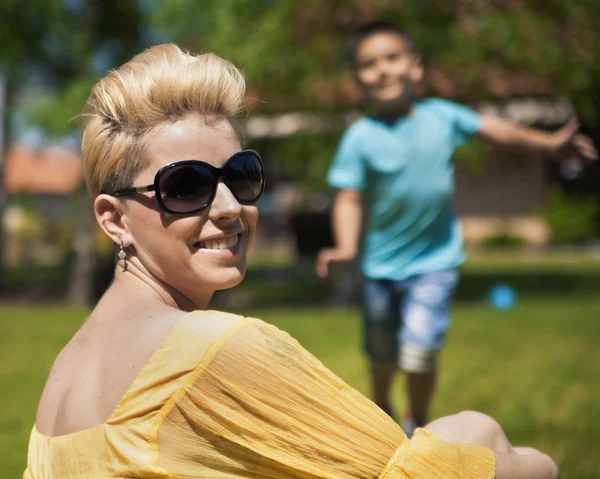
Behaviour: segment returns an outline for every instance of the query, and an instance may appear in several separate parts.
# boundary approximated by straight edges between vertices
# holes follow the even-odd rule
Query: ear
[[[128,230],[126,224],[123,220],[123,205],[118,198],[105,194],[101,194],[94,200],[94,211],[97,222],[102,230],[115,244],[120,245],[122,241],[124,248],[132,244],[132,240]]]
[[[412,82],[416,84],[420,83],[424,77],[424,69],[421,57],[418,55],[414,55],[413,58],[413,66],[412,66],[409,74]]]

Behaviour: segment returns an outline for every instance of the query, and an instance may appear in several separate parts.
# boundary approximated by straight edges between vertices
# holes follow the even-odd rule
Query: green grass
[[[514,444],[534,446],[550,453],[560,463],[565,478],[585,478],[600,477],[600,464],[596,451],[600,442],[600,285],[598,263],[557,264],[553,267],[536,264],[528,266],[517,260],[513,263],[475,262],[465,269],[463,285],[453,312],[453,324],[441,362],[442,373],[433,409],[433,416],[449,414],[465,409],[478,409],[500,420]],[[0,306],[0,459],[6,478],[19,478],[25,465],[28,437],[43,384],[54,357],[84,319],[87,311],[56,306]],[[356,310],[331,310],[316,307],[298,309],[288,308],[252,308],[243,313],[262,318],[288,331],[343,379],[363,393],[368,392],[365,360],[360,351],[359,315]],[[487,285],[498,279],[508,280],[517,285],[520,295],[517,307],[508,312],[491,311],[482,300]],[[398,410],[404,408],[403,383],[400,378],[396,383],[394,396]]]

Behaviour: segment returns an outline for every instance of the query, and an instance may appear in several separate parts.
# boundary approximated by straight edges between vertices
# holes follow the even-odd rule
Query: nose
[[[382,79],[387,77],[389,74],[390,66],[381,61],[376,65],[376,71],[378,79]]]
[[[242,206],[233,195],[231,191],[221,178],[217,184],[215,197],[209,208],[209,218],[214,221],[233,221],[238,219],[242,210]]]

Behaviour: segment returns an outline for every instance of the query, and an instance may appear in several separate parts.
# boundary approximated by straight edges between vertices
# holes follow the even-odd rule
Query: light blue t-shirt
[[[401,280],[414,275],[454,268],[464,261],[461,227],[452,210],[451,201],[454,167],[451,160],[454,150],[480,129],[480,119],[478,114],[466,107],[441,99],[429,99],[415,103],[412,113],[391,123],[386,123],[371,117],[363,117],[352,125],[344,134],[328,175],[328,182],[333,188],[361,190],[364,203],[364,233],[362,255],[362,270],[366,277]]]

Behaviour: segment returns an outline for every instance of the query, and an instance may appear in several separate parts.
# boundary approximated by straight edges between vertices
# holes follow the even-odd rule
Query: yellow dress
[[[58,437],[45,437],[33,427],[24,479],[237,478],[268,479],[368,479],[433,478],[492,479],[496,473],[493,452],[484,447],[446,443],[424,430],[418,430],[412,440],[407,439],[400,427],[369,400],[339,379],[287,334],[259,320],[213,311],[187,313],[171,330],[163,343],[142,369],[106,422],[92,428]]]

